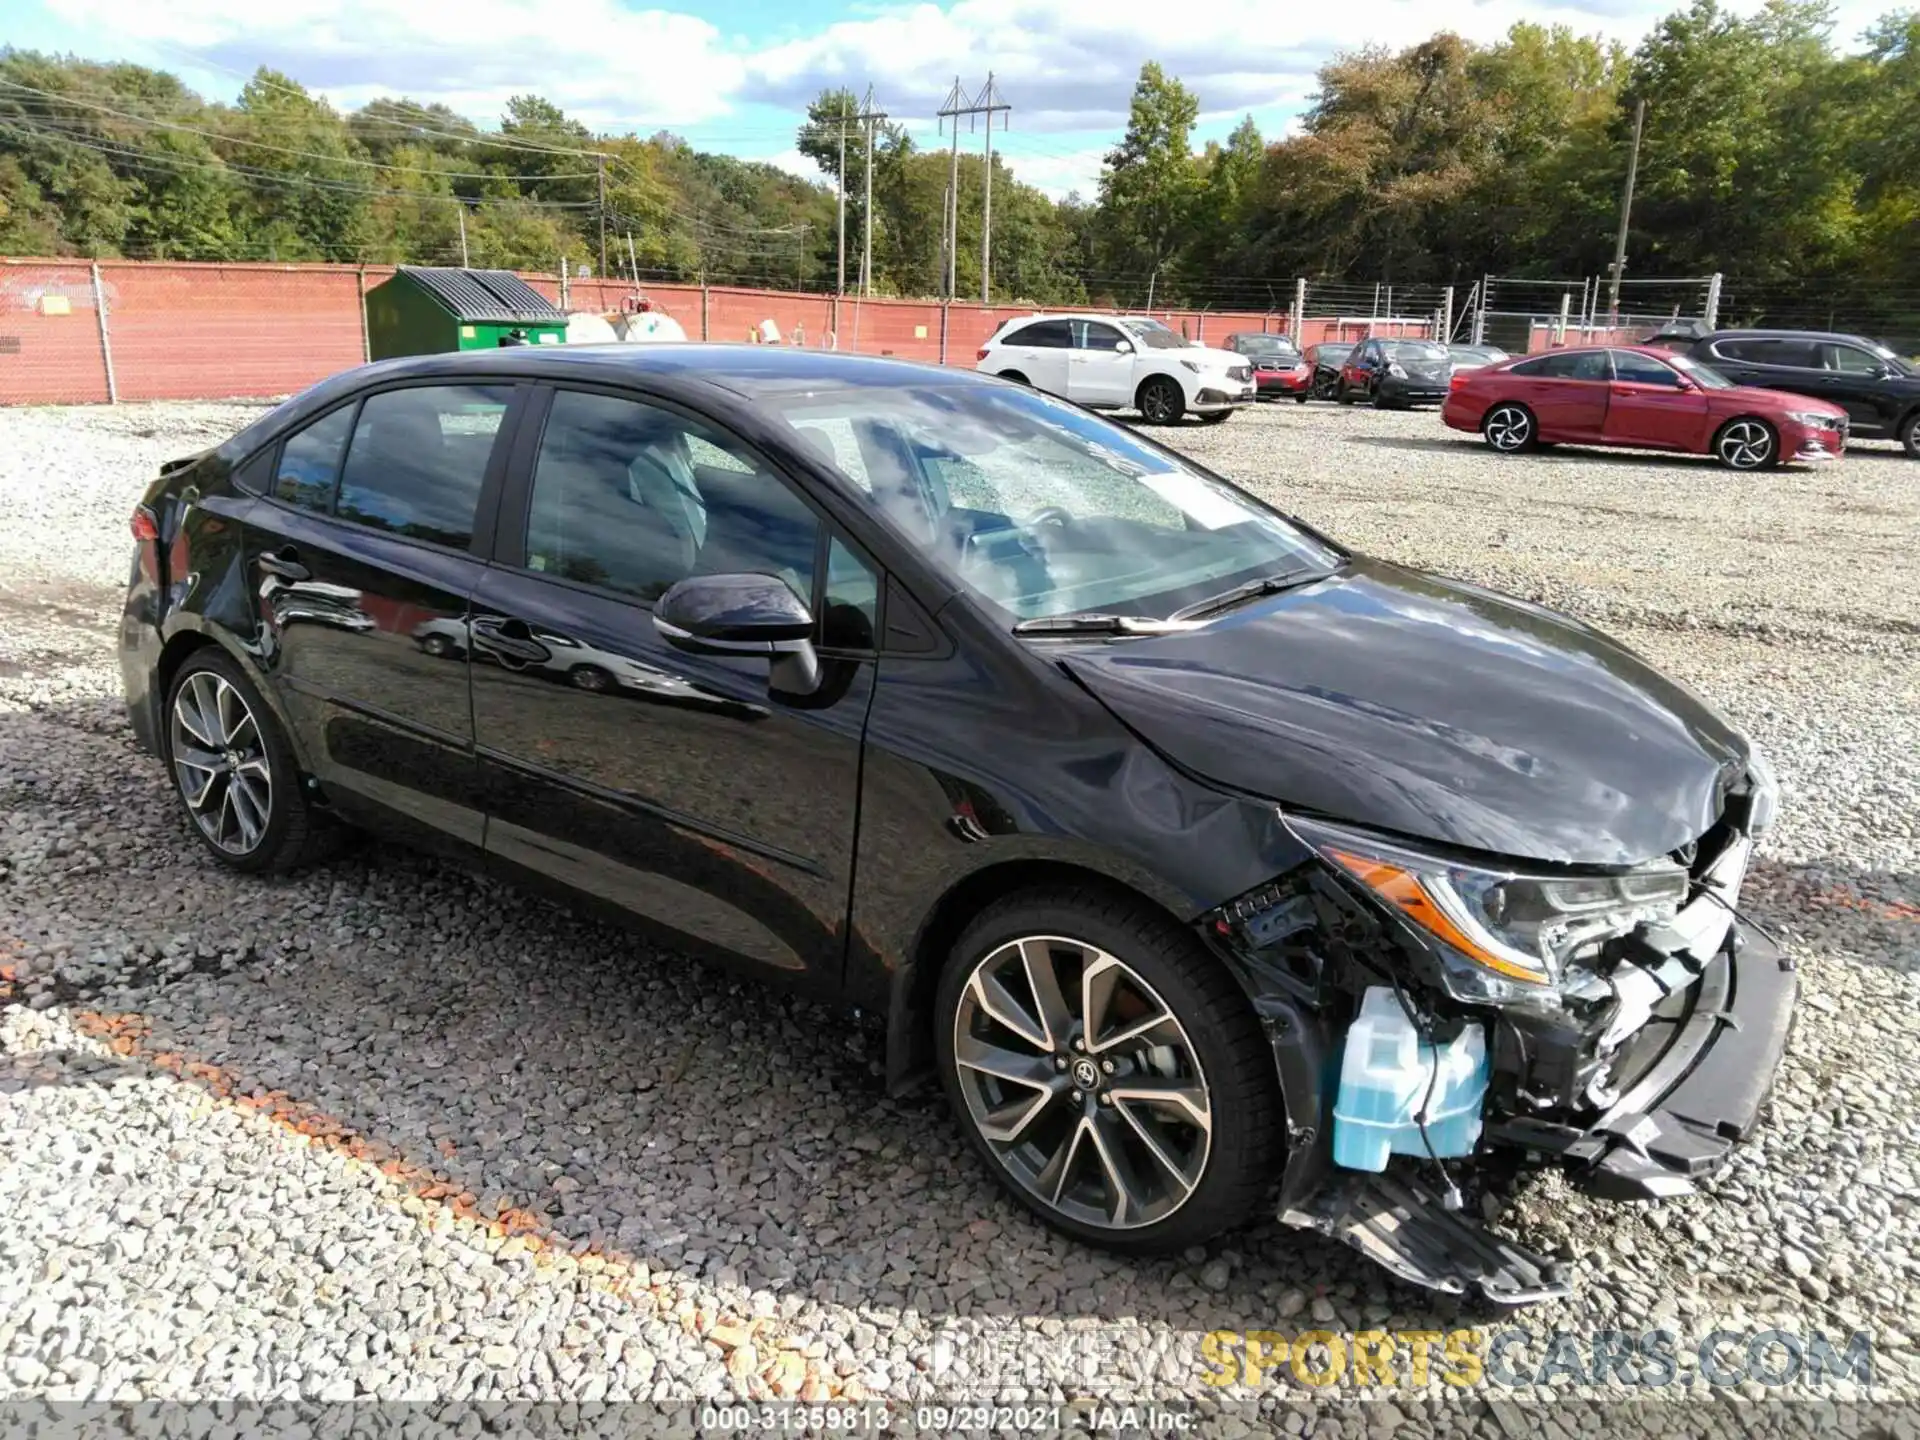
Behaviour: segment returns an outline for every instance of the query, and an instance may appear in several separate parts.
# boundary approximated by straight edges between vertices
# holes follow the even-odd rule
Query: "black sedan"
[[[1139,434],[1027,388],[969,373],[775,347],[504,349],[382,363],[336,376],[208,452],[167,465],[139,503],[120,657],[135,734],[168,767],[184,823],[220,863],[277,872],[318,856],[345,824],[411,838],[884,1019],[890,1083],[936,1073],[971,1144],[1010,1194],[1068,1234],[1130,1250],[1180,1249],[1244,1221],[1274,1197],[1283,1220],[1339,1236],[1411,1281],[1517,1301],[1563,1289],[1551,1263],[1485,1233],[1451,1193],[1482,1151],[1557,1157],[1610,1195],[1678,1194],[1753,1127],[1786,1034],[1794,981],[1773,946],[1731,910],[1776,792],[1754,744],[1703,702],[1597,632],[1526,603],[1360,556]]]

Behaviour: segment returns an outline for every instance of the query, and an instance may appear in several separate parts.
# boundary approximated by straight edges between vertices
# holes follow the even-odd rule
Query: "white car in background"
[[[1007,321],[979,351],[976,370],[1019,382],[1094,409],[1136,409],[1149,424],[1172,424],[1188,413],[1216,423],[1257,397],[1252,368],[1248,357],[1191,343],[1162,323],[1145,317],[1086,314],[1038,314]]]

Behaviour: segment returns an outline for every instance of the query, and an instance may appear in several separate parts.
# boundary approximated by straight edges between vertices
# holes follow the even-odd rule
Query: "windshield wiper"
[[[1169,619],[1174,622],[1191,621],[1226,610],[1246,601],[1282,592],[1324,577],[1331,572],[1312,567],[1307,567],[1249,581],[1175,611]]]
[[[1032,618],[1018,622],[1011,628],[1015,635],[1075,635],[1080,634],[1159,635],[1180,632],[1196,628],[1197,622],[1183,621],[1180,617],[1164,620],[1148,617],[1099,613],[1084,613]]]

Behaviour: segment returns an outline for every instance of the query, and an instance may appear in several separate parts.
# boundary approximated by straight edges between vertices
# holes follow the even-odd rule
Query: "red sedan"
[[[1842,455],[1847,437],[1847,412],[1834,404],[1800,395],[1736,386],[1709,368],[1685,357],[1646,347],[1564,348],[1454,375],[1441,416],[1450,428],[1480,432],[1495,450],[1514,454],[1539,444],[1564,443],[1620,446],[1713,455],[1730,469],[1755,471],[1788,461],[1833,459]]]

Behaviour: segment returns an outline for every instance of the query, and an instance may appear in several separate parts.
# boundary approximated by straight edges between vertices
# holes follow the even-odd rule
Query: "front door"
[[[1859,346],[1838,342],[1825,342],[1821,346],[1825,367],[1819,386],[1809,391],[1847,410],[1850,427],[1857,434],[1892,435],[1908,401],[1882,380],[1884,360]]]
[[[721,948],[831,988],[840,982],[855,830],[861,740],[872,683],[876,576],[766,461],[719,427],[673,409],[610,392],[557,389],[540,435],[528,431],[502,513],[499,558],[473,594],[473,717],[489,815],[486,851],[499,861],[677,933],[695,948]],[[823,617],[821,688],[803,699],[772,692],[767,660],[690,655],[670,647],[652,625],[652,602],[686,575],[743,572],[779,575]]]
[[[1080,404],[1096,407],[1118,407],[1132,404],[1134,399],[1132,342],[1124,337],[1118,327],[1097,321],[1073,320],[1073,348],[1069,353],[1068,398]]]
[[[269,495],[248,514],[246,525],[260,659],[295,727],[303,754],[334,807],[427,843],[448,839],[478,846],[484,817],[476,801],[466,639],[467,600],[484,567],[472,550],[476,519],[514,387],[504,383],[418,385],[379,392],[331,411],[284,440],[273,457]]]
[[[1664,449],[1701,450],[1706,445],[1709,404],[1704,394],[1684,382],[1678,372],[1653,357],[1622,350],[1611,352],[1614,375],[1609,391],[1603,438],[1610,444]]]

